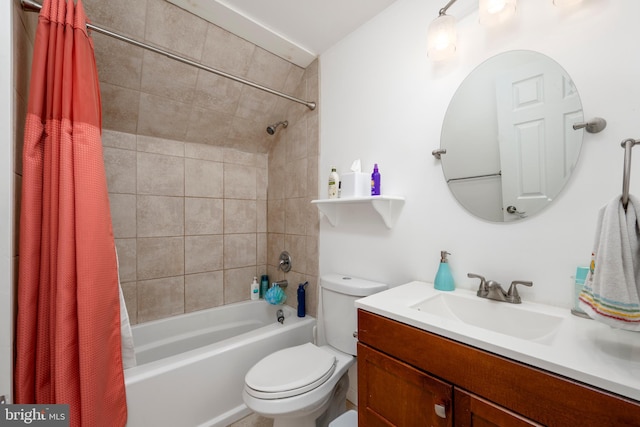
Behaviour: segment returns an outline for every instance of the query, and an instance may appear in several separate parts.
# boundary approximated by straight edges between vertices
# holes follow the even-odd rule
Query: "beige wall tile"
[[[136,147],[137,151],[149,153],[161,154],[180,157],[184,156],[185,150],[185,143],[178,141],[142,135],[137,135]]]
[[[181,236],[184,235],[184,197],[151,196],[137,195],[137,237]]]
[[[307,272],[307,257],[306,236],[302,235],[297,235],[287,234],[285,237],[285,242],[284,249],[289,252],[292,257],[292,271],[294,271],[303,274]]]
[[[117,250],[119,271],[119,276],[121,283],[128,282],[135,282],[137,278],[136,267],[136,238],[128,238],[126,239],[115,239],[115,242]]]
[[[138,322],[144,322],[148,321],[180,314],[184,312],[184,276],[178,276],[152,280],[137,281]]]
[[[100,85],[102,109],[102,122],[103,128],[123,132],[135,134],[138,128],[140,97],[141,93],[139,91],[109,84],[101,81]]]
[[[285,249],[285,243],[284,239],[285,235],[281,233],[274,233],[270,231],[267,236],[267,264],[271,266],[276,266],[278,265],[280,253]],[[269,274],[270,276],[274,273],[270,272]]]
[[[255,233],[257,230],[257,208],[255,200],[245,200],[227,199],[224,204],[224,234],[243,233]]]
[[[267,233],[257,233],[257,250],[256,261],[259,266],[267,264]],[[264,269],[263,269],[259,271],[264,271]]]
[[[296,162],[307,157],[307,150],[306,137],[307,139],[306,117],[304,117],[290,124],[286,130],[286,156],[287,162]]]
[[[256,200],[256,168],[239,165],[229,164],[224,164],[224,198],[247,199]]]
[[[306,158],[299,158],[301,159],[292,160],[287,171],[288,175],[288,179],[285,180],[285,194],[287,198],[294,198],[305,197],[307,194],[307,178],[308,170]]]
[[[208,27],[202,58],[202,62],[214,68],[233,74],[240,76],[246,76],[253,53],[256,48],[255,45],[211,23]]]
[[[251,299],[250,298],[250,289],[253,278],[258,276],[255,265],[250,267],[231,269],[224,269],[224,303],[227,304]]]
[[[273,89],[279,90],[283,89],[290,69],[294,66],[289,62],[257,46],[253,52],[247,78],[252,81],[264,85]]]
[[[140,88],[144,92],[183,103],[191,103],[194,98],[195,89],[198,72],[197,68],[171,59],[153,52],[145,51],[143,58],[143,64]]]
[[[268,231],[267,224],[267,200],[256,200],[256,226],[257,232],[265,233]]]
[[[224,163],[231,163],[239,165],[250,166],[257,166],[257,157],[258,155],[252,152],[241,151],[236,149],[230,148],[226,148],[224,151]]]
[[[213,110],[204,109],[193,105],[189,118],[187,132],[185,137],[186,141],[190,141],[217,146],[224,146],[228,134],[230,130],[233,117],[230,114]]]
[[[256,233],[251,233],[249,234],[228,234],[224,235],[224,268],[226,269],[253,266],[255,267],[256,263],[257,249],[257,242]]]
[[[137,234],[136,221],[136,194],[125,194],[109,193],[110,206],[113,232],[115,238],[135,238]]]
[[[185,161],[185,195],[191,197],[200,197],[221,198],[223,195],[223,187],[224,183],[223,178],[224,165],[221,163],[187,158]]]
[[[18,94],[17,91],[13,91],[14,113],[15,118],[13,131],[15,136],[13,143],[14,150],[13,169],[14,173],[23,174],[23,156],[24,134],[27,112],[27,101]]]
[[[318,236],[313,236],[307,235],[306,237],[305,248],[306,266],[305,270],[306,274],[314,276],[319,276],[319,259],[318,240]]]
[[[184,237],[160,237],[156,238],[137,238],[137,276],[138,280],[142,280],[174,276],[183,275],[185,271],[184,264]]]
[[[139,0],[132,2],[129,0],[111,0],[107,2],[103,0],[84,0],[83,2],[88,16],[95,22],[102,26],[131,36],[140,39],[144,36],[145,19],[147,4],[147,0]]]
[[[284,152],[275,147],[270,156],[270,163],[268,171],[268,179],[269,179],[267,191],[267,197],[269,201],[276,200],[281,200],[285,198],[286,193],[285,189],[287,176],[287,165],[284,159]]]
[[[270,199],[267,203],[267,226],[268,232],[273,233],[284,233],[285,229],[285,200],[276,200]]]
[[[147,14],[145,32],[145,39],[156,45],[161,46],[194,59],[199,59],[201,58],[208,25],[207,22],[168,2],[160,0],[148,0]]]
[[[13,57],[12,63],[14,76],[13,87],[19,96],[26,100],[28,97],[30,81],[30,72],[32,64],[32,60],[33,42],[30,38],[30,32],[25,26],[25,21],[20,17],[25,15],[25,12],[20,12],[13,14],[13,38],[14,42]]]
[[[190,105],[172,100],[141,92],[138,116],[138,123],[137,132],[141,134],[176,140],[183,140],[186,134]]]
[[[138,194],[147,194],[171,196],[184,196],[184,158],[139,152],[137,155],[137,190]]]
[[[224,153],[225,149],[221,147],[214,146],[196,143],[185,143],[185,157],[218,162],[223,162],[224,158]]]
[[[256,171],[256,197],[258,200],[265,201],[267,200],[268,192],[268,181],[269,177],[267,168],[262,168],[258,167]]]
[[[110,193],[123,193],[136,194],[136,153],[132,151],[108,147],[103,147],[103,153],[108,190]]]
[[[265,117],[258,117],[256,116],[247,118],[235,116],[233,119],[232,125],[225,145],[240,152],[254,153],[258,153],[262,154],[266,152],[264,142],[272,138],[265,130],[269,122]]]
[[[224,275],[223,270],[219,271],[186,275],[185,278],[185,312],[190,312],[219,306],[224,303]]]
[[[268,124],[271,113],[275,106],[276,100],[273,95],[248,86],[242,87],[236,112],[236,117],[240,118],[249,119],[259,123],[264,123],[264,129]]]
[[[297,198],[293,199],[285,199],[285,234],[293,234],[304,235],[306,232],[306,221],[309,201],[305,198]]]
[[[194,105],[208,110],[212,110],[232,115],[235,113],[241,94],[242,84],[226,78],[201,70],[198,74],[194,101]]]
[[[222,270],[223,266],[223,252],[224,248],[222,235],[208,235],[204,236],[185,236],[185,270],[187,274],[205,272],[209,271]]]
[[[185,235],[192,235],[222,234],[224,230],[224,203],[223,199],[200,198],[191,198],[189,197],[185,199]]]
[[[104,129],[102,135],[102,142],[104,147],[109,147],[136,151],[136,135],[129,133],[120,132],[112,130]]]
[[[99,78],[101,82],[108,83],[117,86],[140,91],[143,56],[143,50],[130,44],[99,33],[94,33],[93,39],[95,48],[95,55]]]
[[[307,189],[306,196],[313,200],[319,198],[319,189],[318,185],[319,181],[318,174],[318,163],[319,161],[317,156],[311,156],[307,158],[307,171],[306,175],[307,179]]]

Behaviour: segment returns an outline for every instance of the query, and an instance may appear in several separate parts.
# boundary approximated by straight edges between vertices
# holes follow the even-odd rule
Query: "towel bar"
[[[621,142],[621,146],[625,149],[624,163],[623,182],[622,201],[624,209],[626,210],[628,204],[629,192],[630,173],[631,167],[631,157],[632,149],[636,144],[640,144],[640,140],[629,138]]]

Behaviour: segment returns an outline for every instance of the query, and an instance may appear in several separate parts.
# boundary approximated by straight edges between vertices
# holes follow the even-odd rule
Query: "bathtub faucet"
[[[283,323],[285,319],[284,313],[282,309],[278,309],[276,314],[277,316],[277,321],[282,324],[284,324]]]

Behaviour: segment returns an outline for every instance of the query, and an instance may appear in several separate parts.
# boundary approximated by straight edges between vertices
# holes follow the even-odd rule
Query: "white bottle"
[[[332,167],[331,172],[329,176],[328,187],[328,198],[333,199],[338,198],[338,191],[340,179],[335,167]]]
[[[259,298],[259,285],[257,281],[257,277],[255,277],[254,276],[253,281],[251,284],[251,292],[250,297],[251,295],[251,300],[258,300]]]

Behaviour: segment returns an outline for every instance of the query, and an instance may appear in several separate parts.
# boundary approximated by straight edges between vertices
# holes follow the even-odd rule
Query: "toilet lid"
[[[288,348],[275,352],[263,359],[251,368],[245,377],[246,391],[252,396],[263,399],[277,399],[299,395],[315,388],[322,384],[332,375],[336,365],[336,359],[334,355],[310,343]]]

